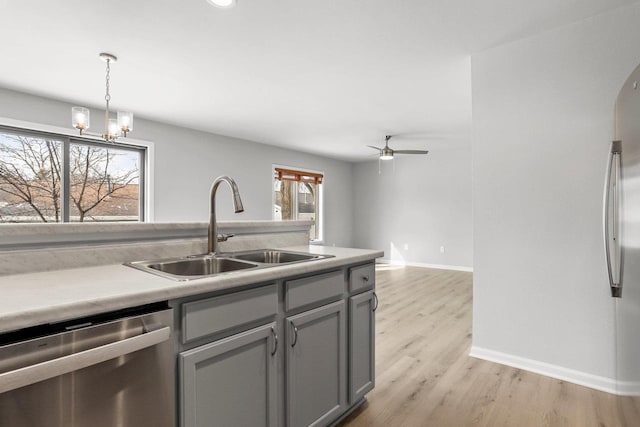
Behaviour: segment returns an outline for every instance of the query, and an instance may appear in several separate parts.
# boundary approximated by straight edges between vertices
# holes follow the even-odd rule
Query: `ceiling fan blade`
[[[394,139],[401,140],[419,140],[442,139],[449,139],[456,136],[456,133],[436,132],[422,132],[420,133],[406,133],[394,134]]]
[[[428,154],[429,151],[427,150],[393,150],[394,154]]]
[[[369,145],[366,146],[380,151],[381,150],[383,149],[381,148]]]

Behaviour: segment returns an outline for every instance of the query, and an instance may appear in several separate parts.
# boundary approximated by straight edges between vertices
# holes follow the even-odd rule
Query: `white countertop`
[[[181,282],[162,277],[119,264],[11,275],[0,277],[0,333],[46,323],[51,323],[134,306],[247,285],[281,279],[285,277],[310,273],[356,263],[370,261],[383,255],[383,251],[320,246],[311,245],[285,248],[291,250],[332,255],[336,257],[253,270],[245,270],[221,274],[213,277]]]

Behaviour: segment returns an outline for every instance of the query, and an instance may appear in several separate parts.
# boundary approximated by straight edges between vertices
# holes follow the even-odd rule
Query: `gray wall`
[[[603,256],[601,228],[603,182],[609,143],[613,137],[614,101],[621,86],[640,60],[640,4],[635,4],[533,37],[498,47],[472,56],[473,119],[474,299],[473,346],[608,378],[615,378],[614,303],[610,297]]]
[[[439,140],[426,140],[419,144],[420,148],[426,147],[430,151],[428,155],[397,155],[394,162],[382,162],[380,175],[377,161],[356,164],[354,168],[354,225],[355,245],[366,248],[379,248],[385,250],[385,258],[394,262],[418,265],[431,265],[472,268],[471,157],[470,138],[458,136]],[[419,148],[416,143],[412,142],[409,148]],[[400,140],[395,144],[400,147],[404,144]],[[442,245],[445,250],[443,254],[440,250]]]
[[[352,210],[351,183],[352,177],[352,163],[303,153],[142,119],[137,114],[131,138],[152,141],[155,146],[155,159],[154,202],[155,221],[163,222],[188,221],[208,221],[208,198],[211,182],[219,175],[228,174],[236,180],[240,189],[245,208],[244,214],[235,215],[232,210],[229,190],[224,186],[219,187],[218,218],[224,220],[268,220],[272,219],[271,170],[272,164],[278,164],[323,171],[326,177],[324,185],[325,243],[329,245],[352,246],[351,228]],[[70,127],[70,104],[0,88],[0,116],[60,127]],[[99,110],[92,109],[93,127],[99,127],[102,119]]]

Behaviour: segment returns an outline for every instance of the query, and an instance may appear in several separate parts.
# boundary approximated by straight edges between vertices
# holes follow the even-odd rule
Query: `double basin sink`
[[[184,281],[207,277],[237,271],[269,267],[279,265],[311,261],[333,257],[333,255],[324,255],[300,252],[271,249],[256,250],[212,255],[210,254],[196,255],[184,257],[151,261],[137,261],[124,264],[138,269],[175,280]]]

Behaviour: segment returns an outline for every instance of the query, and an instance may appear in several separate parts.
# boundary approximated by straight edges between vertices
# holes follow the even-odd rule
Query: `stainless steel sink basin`
[[[271,249],[262,249],[260,250],[226,254],[231,258],[259,263],[274,264],[280,264],[314,260],[330,257],[329,255],[321,255],[309,253],[286,251]]]
[[[255,250],[214,255],[208,254],[169,259],[131,262],[124,264],[134,268],[174,280],[185,281],[212,276],[225,273],[230,273],[250,269],[272,267],[279,265],[310,261],[333,257],[333,255],[323,255],[301,252],[272,249]]]
[[[257,267],[255,265],[227,258],[207,257],[205,258],[198,258],[175,261],[153,263],[148,265],[148,268],[176,275],[185,276],[194,276],[209,275]]]
[[[190,257],[151,261],[138,261],[124,264],[135,268],[165,277],[171,278],[175,280],[190,280],[214,275],[259,267],[259,265],[254,263],[223,257],[207,255],[199,255]]]

